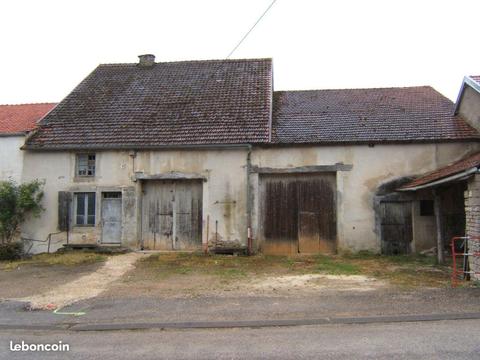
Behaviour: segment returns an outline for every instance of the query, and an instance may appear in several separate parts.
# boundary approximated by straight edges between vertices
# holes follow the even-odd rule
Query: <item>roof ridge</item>
[[[200,59],[192,60],[177,60],[167,61],[155,62],[155,64],[168,64],[191,63],[204,63],[227,62],[245,62],[264,61],[268,61],[272,62],[274,58],[250,58],[228,59],[208,59],[198,60]],[[133,63],[102,63],[97,66],[125,66],[138,65],[138,61]]]
[[[378,90],[401,89],[405,89],[424,88],[428,88],[432,89],[437,92],[438,92],[436,89],[429,85],[421,85],[417,86],[413,86],[383,87],[374,87],[368,88],[364,87],[358,88],[336,88],[314,89],[308,89],[304,90],[300,89],[292,90],[275,90],[274,93],[285,92],[305,92],[328,91],[340,91],[345,90],[343,91],[370,90]]]

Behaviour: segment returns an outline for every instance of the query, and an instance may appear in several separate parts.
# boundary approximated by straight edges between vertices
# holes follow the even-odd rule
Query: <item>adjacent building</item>
[[[38,121],[53,108],[57,104],[49,103],[38,103],[36,104],[0,105],[0,180],[13,180],[20,183],[22,177],[23,163],[23,158],[24,152],[19,149],[24,145],[25,138],[36,126]]]

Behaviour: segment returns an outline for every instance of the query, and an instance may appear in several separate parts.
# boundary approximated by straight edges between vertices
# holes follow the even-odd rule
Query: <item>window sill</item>
[[[73,182],[91,182],[95,181],[95,176],[76,176],[73,178]]]

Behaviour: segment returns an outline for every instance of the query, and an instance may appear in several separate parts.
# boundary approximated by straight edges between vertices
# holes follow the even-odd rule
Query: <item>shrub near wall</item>
[[[23,254],[23,244],[20,242],[11,242],[13,243],[1,244],[0,245],[0,261],[7,260],[16,260],[21,258]]]
[[[43,197],[43,183],[37,180],[26,183],[18,184],[11,180],[7,181],[0,181],[0,260],[4,260],[15,259],[21,257],[23,252],[23,245],[15,240],[19,234],[20,230],[20,225],[30,216],[39,216],[44,209],[41,204]]]

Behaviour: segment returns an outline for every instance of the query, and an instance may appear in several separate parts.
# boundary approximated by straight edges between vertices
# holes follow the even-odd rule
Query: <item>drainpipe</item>
[[[251,214],[252,205],[251,202],[250,178],[251,168],[251,156],[252,146],[248,144],[248,148],[246,162],[246,197],[247,219],[247,249],[248,255],[252,255],[252,236],[251,221],[252,223]]]

